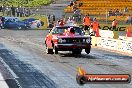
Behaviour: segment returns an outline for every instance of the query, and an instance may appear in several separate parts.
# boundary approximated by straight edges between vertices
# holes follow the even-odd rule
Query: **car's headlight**
[[[58,41],[60,43],[65,43],[67,41],[64,39],[59,38]]]
[[[86,43],[90,43],[92,41],[90,39],[86,39]]]
[[[59,38],[58,41],[60,43],[62,43],[62,39]]]

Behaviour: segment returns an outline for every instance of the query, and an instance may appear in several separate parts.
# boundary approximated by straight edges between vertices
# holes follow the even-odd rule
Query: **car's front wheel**
[[[57,54],[58,54],[58,50],[54,45],[54,53]]]
[[[46,45],[46,53],[49,54],[53,54],[53,49],[49,49]]]
[[[90,47],[89,49],[85,49],[85,51],[88,55],[90,52]]]
[[[19,26],[19,27],[16,28],[20,30],[23,28]]]

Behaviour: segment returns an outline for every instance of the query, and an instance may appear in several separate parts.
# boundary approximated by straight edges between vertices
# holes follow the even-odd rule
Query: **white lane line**
[[[0,74],[0,88],[9,88],[9,87],[5,81],[1,73]]]
[[[18,77],[12,70],[3,60],[0,56],[0,60],[4,66],[4,67],[8,68],[7,69],[11,74],[14,78],[18,78]]]
[[[22,88],[18,81],[17,82],[16,78],[19,78],[8,65],[4,62],[2,58],[0,56],[0,60],[2,63],[7,69],[13,77],[13,78],[17,84],[18,87],[19,85],[19,88]],[[5,88],[1,86],[1,85],[0,83],[0,88]],[[8,86],[7,88],[9,88]]]

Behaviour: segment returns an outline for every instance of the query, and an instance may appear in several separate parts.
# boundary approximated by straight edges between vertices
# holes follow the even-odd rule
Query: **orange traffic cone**
[[[99,28],[97,28],[96,31],[96,37],[100,37],[99,30]]]
[[[127,37],[131,37],[131,30],[130,26],[128,26],[126,35]]]

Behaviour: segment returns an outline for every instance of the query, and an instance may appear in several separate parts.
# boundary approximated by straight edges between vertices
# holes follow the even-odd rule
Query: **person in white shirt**
[[[68,26],[75,26],[75,22],[70,16],[66,23]]]

